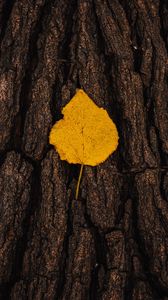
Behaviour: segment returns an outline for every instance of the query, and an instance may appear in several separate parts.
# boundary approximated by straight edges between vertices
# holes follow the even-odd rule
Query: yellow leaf
[[[52,128],[50,133],[49,140],[50,144],[54,145],[60,156],[61,160],[65,160],[71,163],[85,165],[89,165],[94,166],[106,160],[108,156],[116,150],[118,143],[118,134],[116,126],[110,118],[107,112],[103,108],[99,108],[88,96],[82,89],[79,89],[69,103],[63,108],[62,113],[64,116],[64,118],[56,123]]]

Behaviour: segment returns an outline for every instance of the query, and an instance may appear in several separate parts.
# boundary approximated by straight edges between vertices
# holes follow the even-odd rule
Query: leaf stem
[[[81,166],[79,175],[76,189],[75,199],[77,200],[78,198],[80,184],[83,170],[84,165],[82,163]]]

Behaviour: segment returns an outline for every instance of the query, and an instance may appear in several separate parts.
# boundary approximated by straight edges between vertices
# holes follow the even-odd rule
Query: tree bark
[[[32,300],[85,300],[89,299],[112,300],[153,300],[168,299],[168,61],[168,4],[166,0],[71,0],[58,1],[52,0],[0,0],[0,38],[1,46],[0,69],[0,147],[1,155],[0,194],[0,299]],[[61,110],[74,94],[76,88],[83,88],[97,105],[106,109],[118,128],[120,140],[118,150],[103,163],[96,167],[85,166],[78,201],[74,199],[80,165],[72,165],[60,160],[59,156],[49,143],[48,138],[52,125],[61,118]]]

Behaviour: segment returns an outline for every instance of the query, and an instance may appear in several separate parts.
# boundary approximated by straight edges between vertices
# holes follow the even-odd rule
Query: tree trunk
[[[0,299],[25,300],[53,300],[57,299],[74,300],[100,299],[105,300],[151,300],[168,299],[168,61],[168,4],[166,0],[59,0],[0,0],[0,36],[1,44],[0,77],[0,149],[1,153],[0,194]],[[118,150],[98,167],[85,166],[78,201],[74,199],[80,165],[71,165],[61,160],[49,142],[48,137],[52,125],[61,118],[61,110],[74,94],[76,88],[83,88],[97,105],[105,108],[118,127],[120,140]]]

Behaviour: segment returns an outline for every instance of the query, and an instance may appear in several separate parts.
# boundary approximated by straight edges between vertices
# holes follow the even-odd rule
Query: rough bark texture
[[[164,0],[62,0],[58,1],[52,0],[0,0],[0,38],[1,46],[0,69],[0,147],[1,154],[0,189],[0,299],[27,300],[50,300],[54,299],[73,300],[101,299],[106,300],[153,300],[168,299],[168,55],[168,2]],[[107,161],[97,167],[85,167],[78,202],[74,198],[79,167],[60,161],[57,154],[48,142],[49,131],[56,120],[61,119],[61,109],[70,99],[79,86],[84,89],[96,104],[105,108],[118,127],[120,142],[118,149]]]

